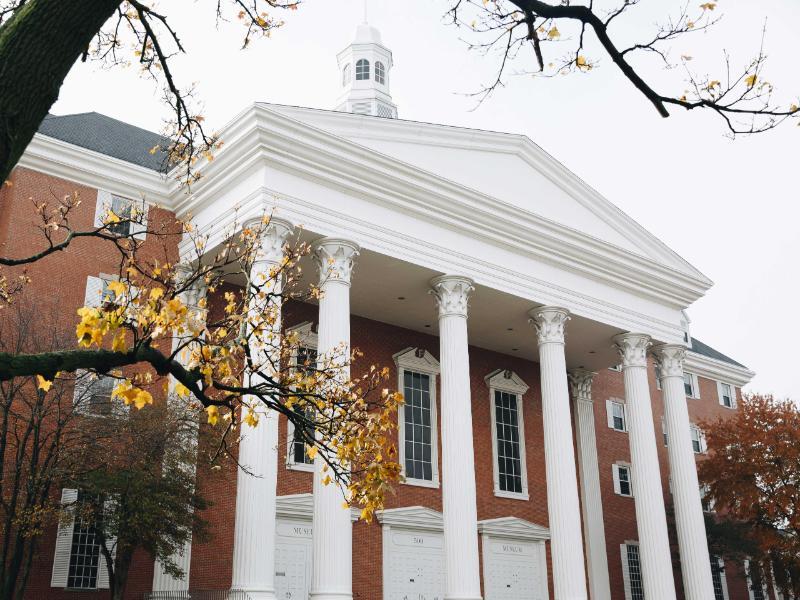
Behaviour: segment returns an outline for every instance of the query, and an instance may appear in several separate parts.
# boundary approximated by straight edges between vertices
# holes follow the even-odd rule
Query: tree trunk
[[[79,2],[66,2],[62,0],[28,0],[0,29],[0,185],[5,181],[52,105],[57,100],[60,88],[74,63],[87,49],[92,39],[120,4],[120,0],[83,0]]]

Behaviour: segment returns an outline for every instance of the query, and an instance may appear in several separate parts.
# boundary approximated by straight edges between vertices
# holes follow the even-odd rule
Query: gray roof
[[[166,137],[95,112],[90,112],[62,116],[48,115],[39,127],[38,132],[43,135],[57,139],[152,170],[162,172],[166,171],[166,152],[159,150],[151,155],[150,150],[157,145],[166,148],[169,141]]]
[[[747,368],[745,366],[695,338],[691,338],[691,346],[690,350],[698,354],[737,366],[743,368]]]

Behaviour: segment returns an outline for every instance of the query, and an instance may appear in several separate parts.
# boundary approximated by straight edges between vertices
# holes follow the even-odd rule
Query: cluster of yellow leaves
[[[129,380],[125,380],[116,385],[111,396],[119,398],[127,405],[133,404],[137,409],[141,409],[148,405],[153,403],[152,395],[148,392],[135,386]]]

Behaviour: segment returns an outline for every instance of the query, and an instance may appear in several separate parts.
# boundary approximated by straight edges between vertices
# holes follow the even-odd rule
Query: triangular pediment
[[[496,537],[502,537],[528,541],[545,540],[550,540],[550,533],[548,528],[538,525],[517,517],[503,517],[501,518],[489,519],[478,522],[478,532]]]
[[[413,506],[390,509],[386,509],[377,513],[376,516],[379,523],[390,526],[399,527],[404,527],[414,529],[423,529],[431,531],[443,531],[443,519],[441,513],[430,508],[419,506]]]
[[[338,112],[265,104],[259,106],[353,143],[355,152],[362,154],[365,148],[438,177],[444,182],[456,184],[491,197],[509,207],[539,216],[565,228],[657,262],[664,266],[708,282],[703,274],[525,136],[393,119],[379,119]]]

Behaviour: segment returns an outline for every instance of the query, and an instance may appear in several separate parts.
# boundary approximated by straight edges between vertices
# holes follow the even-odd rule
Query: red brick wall
[[[486,519],[511,515],[547,526],[547,511],[540,386],[537,363],[471,346],[470,356],[478,519]],[[497,368],[514,370],[530,387],[522,400],[530,501],[494,497],[489,398],[489,392],[483,377]],[[622,375],[605,369],[596,376],[593,389],[601,483],[612,597],[623,598],[619,545],[626,540],[637,540],[634,500],[614,495],[611,463],[630,460],[627,435],[607,428],[605,402],[608,397],[624,398]],[[96,190],[20,168],[12,175],[13,186],[0,189],[0,241],[4,255],[19,256],[42,245],[37,233],[30,198],[53,200],[77,190],[83,202],[73,217],[76,228],[91,227],[94,213]],[[195,589],[222,589],[230,586],[236,487],[236,471],[230,463],[212,469],[201,459],[198,474],[198,487],[214,503],[204,516],[209,520],[212,540],[193,545],[190,584]],[[83,304],[86,277],[103,272],[115,272],[118,266],[118,255],[109,243],[79,240],[66,250],[27,269],[33,280],[29,288],[34,294],[58,298],[64,310],[64,325],[69,331],[75,324],[75,309]],[[352,344],[366,353],[354,370],[354,374],[373,363],[392,368],[388,386],[396,386],[397,376],[391,355],[408,347],[422,347],[438,358],[438,338],[355,316],[352,320]],[[354,591],[357,599],[370,600],[382,597],[382,543],[380,526],[357,523],[354,527]],[[62,598],[104,597],[104,592],[65,592],[49,588],[55,529],[43,537],[26,598]],[[286,420],[279,420],[279,495],[311,492],[311,473],[286,469]],[[388,508],[418,505],[441,511],[441,490],[400,484],[387,503]],[[700,378],[701,399],[688,399],[690,414],[694,422],[731,414],[718,403],[715,382]],[[662,399],[650,368],[651,391],[665,499],[669,504],[667,453],[661,438]],[[138,554],[130,579],[128,598],[138,598],[151,587],[153,561]],[[304,321],[316,322],[316,307],[296,303],[285,310],[287,327]],[[731,600],[747,599],[747,591],[743,579],[735,574],[735,565],[728,565],[728,583]],[[169,213],[152,208],[150,222],[171,218]],[[207,454],[211,449],[210,444],[201,442],[201,452]],[[680,574],[676,567],[676,586],[680,589]]]

